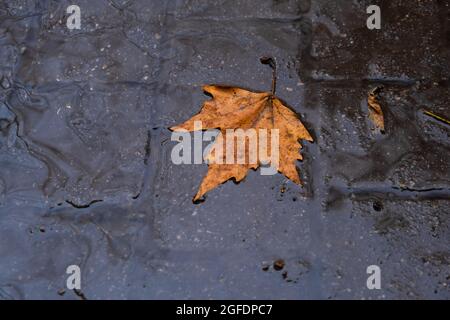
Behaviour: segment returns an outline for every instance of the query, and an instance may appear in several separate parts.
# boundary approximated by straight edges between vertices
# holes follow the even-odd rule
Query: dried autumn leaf
[[[220,129],[221,133],[215,141],[214,145],[222,144],[224,151],[227,147],[225,133],[227,129],[248,129],[253,128],[259,135],[262,129],[271,134],[271,129],[278,129],[279,141],[279,158],[277,170],[295,183],[301,184],[300,178],[296,168],[296,160],[303,160],[299,151],[302,147],[298,140],[314,141],[309,133],[297,116],[277,98],[271,93],[266,92],[258,93],[239,88],[212,85],[203,87],[203,90],[211,95],[212,99],[204,102],[201,111],[183,124],[169,128],[174,131],[195,131],[194,122],[201,121],[203,130],[212,129]],[[267,159],[262,159],[259,152],[256,163],[234,164],[218,163],[216,153],[210,152],[207,159],[209,161],[207,174],[203,180],[197,193],[193,200],[199,200],[207,192],[230,179],[234,179],[237,183],[245,178],[249,169],[256,169],[262,164],[267,163]],[[258,148],[267,148],[265,155],[270,155],[272,151],[270,146],[259,145]],[[248,144],[245,150],[245,159],[250,159]]]
[[[380,103],[378,102],[377,95],[378,91],[382,88],[377,87],[369,93],[368,97],[369,117],[376,129],[380,130],[380,132],[384,133],[385,128],[384,123],[384,117],[382,109]]]

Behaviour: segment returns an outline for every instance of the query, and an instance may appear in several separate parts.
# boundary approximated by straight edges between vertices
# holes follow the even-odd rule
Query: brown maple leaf
[[[368,99],[369,113],[369,117],[376,129],[380,130],[381,134],[385,132],[384,117],[382,109],[377,97],[378,92],[383,88],[379,87],[376,87],[376,88],[369,92]]]
[[[249,169],[257,169],[260,165],[264,165],[272,160],[273,151],[270,143],[273,133],[272,129],[277,129],[278,142],[278,158],[276,170],[297,184],[302,184],[296,168],[296,160],[303,160],[299,151],[302,147],[298,140],[304,139],[313,142],[312,137],[294,112],[287,107],[273,94],[275,90],[275,79],[272,85],[272,92],[253,92],[240,88],[212,85],[204,86],[203,90],[212,96],[211,100],[205,101],[199,113],[180,125],[171,127],[171,131],[195,131],[194,125],[195,121],[201,121],[202,130],[219,129],[220,133],[215,140],[214,144],[207,157],[208,165],[208,171],[202,182],[198,191],[193,200],[194,202],[202,198],[204,194],[221,184],[231,179],[238,182],[245,178]],[[255,161],[250,161],[252,156],[249,149],[250,137],[245,137],[244,161],[238,162],[239,152],[234,152],[232,162],[227,164],[226,153],[230,148],[238,149],[236,143],[227,144],[227,133],[230,129],[234,130],[239,129],[246,130],[254,128],[258,139],[266,131],[268,143],[259,143],[257,155]],[[216,152],[218,146],[222,147],[223,152]]]

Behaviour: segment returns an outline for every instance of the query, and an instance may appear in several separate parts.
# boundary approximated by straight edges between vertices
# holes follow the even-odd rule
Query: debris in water
[[[448,125],[450,125],[450,120],[447,119],[432,112],[427,110],[424,110],[423,112],[424,114],[433,118]]]

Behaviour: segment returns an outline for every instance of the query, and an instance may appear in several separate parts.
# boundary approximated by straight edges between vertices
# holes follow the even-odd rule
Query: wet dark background
[[[80,299],[73,291],[65,289],[67,265],[78,264],[82,271],[82,292],[87,299],[239,298],[302,299],[449,298],[450,262],[450,153],[449,126],[424,115],[423,108],[450,118],[449,97],[449,2],[444,0],[406,1],[326,1],[294,0],[232,1],[227,0],[125,1],[62,1],[2,0],[0,10],[0,299]],[[169,156],[174,143],[167,128],[193,116],[207,97],[201,91],[202,84],[217,83],[267,91],[270,87],[270,69],[258,61],[262,55],[273,55],[278,63],[278,95],[297,111],[316,141],[304,145],[304,161],[298,164],[305,184],[303,189],[280,175],[262,176],[253,171],[239,186],[229,182],[209,193],[205,202],[195,206],[191,201],[207,169],[206,165],[173,165]],[[367,116],[367,93],[377,85],[384,85],[380,98],[386,118],[386,135],[372,132]],[[366,29],[366,6],[378,3],[382,11],[382,30]],[[373,264],[381,266],[382,290],[366,289],[366,267]],[[81,30],[70,30],[66,26],[66,8],[73,3],[81,7]],[[282,270],[274,270],[273,263],[280,258],[285,262]]]

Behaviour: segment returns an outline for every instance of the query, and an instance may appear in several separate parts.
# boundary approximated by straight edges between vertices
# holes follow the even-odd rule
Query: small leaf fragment
[[[385,131],[384,117],[382,109],[380,104],[378,100],[378,93],[381,89],[381,87],[377,87],[368,93],[368,99],[369,119],[371,120],[375,127],[377,129],[382,133],[386,132]]]

